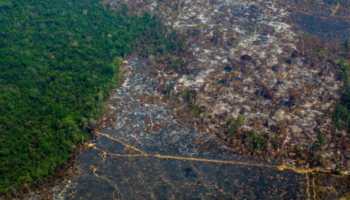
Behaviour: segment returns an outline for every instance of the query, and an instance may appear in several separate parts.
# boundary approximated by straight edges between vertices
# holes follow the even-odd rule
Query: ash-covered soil
[[[336,129],[330,116],[336,100],[340,98],[343,84],[339,79],[335,63],[321,56],[316,59],[308,56],[307,42],[301,37],[301,32],[290,24],[291,10],[289,6],[262,1],[183,1],[177,2],[148,0],[144,1],[112,1],[109,8],[120,9],[123,2],[130,8],[130,14],[139,15],[144,11],[157,13],[158,18],[172,31],[176,31],[184,37],[191,53],[190,58],[179,54],[170,56],[172,61],[180,61],[175,65],[167,65],[166,59],[152,56],[140,58],[135,55],[123,63],[124,84],[113,92],[97,138],[79,158],[80,174],[74,181],[75,188],[70,197],[86,199],[261,199],[317,199],[315,188],[321,187],[312,174],[312,169],[323,171],[338,169],[347,174],[350,166],[349,139],[346,132]],[[346,193],[326,196],[337,200]],[[311,20],[300,15],[303,20]]]
[[[339,40],[343,42],[345,37],[350,37],[350,23],[338,17],[322,18],[315,16],[311,14],[299,13],[295,13],[297,14],[293,15],[293,20],[296,21],[299,26],[304,30],[311,34],[316,35],[320,38],[324,40]]]
[[[158,82],[143,81],[144,77],[153,77],[147,70],[150,66],[140,61],[136,57],[129,61],[128,68],[125,73],[125,81],[122,87],[113,92],[109,105],[110,109],[103,123],[108,124],[108,115],[116,116],[116,121],[110,126],[105,128],[98,132],[99,136],[79,158],[80,174],[74,181],[75,187],[69,198],[81,199],[216,199],[220,198],[227,199],[243,198],[252,199],[304,199],[313,194],[312,185],[312,178],[309,173],[299,173],[292,170],[281,170],[282,161],[271,161],[255,160],[244,158],[223,150],[224,144],[210,134],[204,134],[195,130],[182,119],[176,119],[169,113],[173,111],[160,100],[147,100],[145,96],[157,96],[161,95],[154,89]],[[139,95],[143,99],[138,99]]]

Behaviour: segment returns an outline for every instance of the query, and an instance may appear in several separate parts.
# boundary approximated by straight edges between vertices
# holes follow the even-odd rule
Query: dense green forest
[[[167,37],[163,33],[167,30],[157,21],[155,17],[145,13],[143,17],[128,17],[126,7],[120,13],[115,13],[107,9],[97,0],[1,0],[0,5],[0,193],[8,191],[17,186],[25,183],[32,184],[54,172],[55,168],[67,162],[74,147],[79,143],[85,142],[89,139],[89,134],[98,124],[98,117],[103,110],[103,101],[107,99],[112,88],[118,84],[119,61],[127,54],[136,49],[153,54],[163,54],[167,51],[175,51],[185,44],[176,41],[175,33]]]

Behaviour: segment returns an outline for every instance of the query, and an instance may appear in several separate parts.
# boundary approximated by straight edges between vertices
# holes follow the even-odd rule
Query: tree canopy
[[[173,51],[181,47],[183,43],[176,42],[175,34],[166,37],[164,33],[166,29],[152,16],[146,13],[141,17],[128,17],[125,8],[123,12],[116,13],[107,9],[97,0],[34,0],[2,0],[0,4],[0,153],[0,193],[9,191],[14,187],[25,183],[33,184],[54,171],[56,167],[67,162],[73,149],[77,143],[86,142],[89,137],[89,132],[97,126],[97,116],[101,114],[103,107],[102,102],[107,99],[112,88],[118,84],[119,61],[127,54],[131,52],[136,43],[150,43],[151,50],[143,50],[142,54],[157,53],[164,53],[164,51]]]

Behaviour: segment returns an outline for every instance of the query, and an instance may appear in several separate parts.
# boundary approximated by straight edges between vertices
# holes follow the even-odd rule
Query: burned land
[[[348,136],[346,132],[334,126],[331,114],[337,100],[341,99],[344,84],[339,75],[340,68],[336,65],[340,62],[335,52],[343,52],[348,56],[346,49],[334,41],[327,42],[317,37],[317,30],[326,33],[330,28],[334,28],[334,36],[344,41],[348,22],[338,19],[336,15],[325,19],[312,14],[304,15],[315,17],[318,23],[310,22],[310,18],[305,17],[298,12],[293,12],[293,5],[269,2],[185,1],[180,3],[151,1],[141,2],[126,1],[131,13],[136,15],[142,11],[155,12],[160,20],[171,30],[175,30],[187,44],[187,48],[176,53],[167,52],[164,56],[150,54],[141,50],[138,57],[149,65],[146,69],[150,74],[143,78],[144,84],[154,82],[153,89],[159,94],[148,94],[146,90],[142,90],[147,94],[161,99],[171,110],[171,115],[176,119],[182,119],[194,129],[204,135],[211,135],[226,144],[222,147],[239,155],[280,159],[285,159],[289,166],[308,169],[316,167],[331,170],[338,164],[345,174],[350,166],[347,157],[349,147]],[[305,27],[298,23],[299,18],[308,23],[321,26],[305,33]],[[110,8],[118,10],[120,3],[112,2]],[[134,72],[126,72],[133,73],[132,77],[139,75]],[[333,9],[340,9],[335,5]],[[157,122],[165,126],[164,122]],[[141,102],[146,100],[141,98]]]
[[[236,1],[151,1],[110,1],[109,8],[115,10],[121,9],[121,5],[127,5],[130,15],[140,15],[144,12],[152,12],[168,29],[167,35],[175,32],[186,45],[172,52],[166,51],[166,47],[154,45],[147,50],[137,47],[137,52],[123,63],[124,83],[111,96],[101,129],[97,132],[98,138],[81,157],[79,161],[82,171],[75,190],[77,197],[90,198],[103,195],[107,198],[123,199],[130,198],[203,199],[265,198],[303,199],[340,198],[349,196],[348,174],[350,165],[350,143],[347,129],[336,126],[333,115],[337,104],[343,97],[345,84],[340,63],[349,58],[349,47],[343,44],[349,34],[349,22],[338,16],[337,12],[347,15],[341,5],[322,7],[324,16],[316,15],[316,9],[300,12],[300,5],[286,2]],[[88,191],[92,184],[95,191]]]

